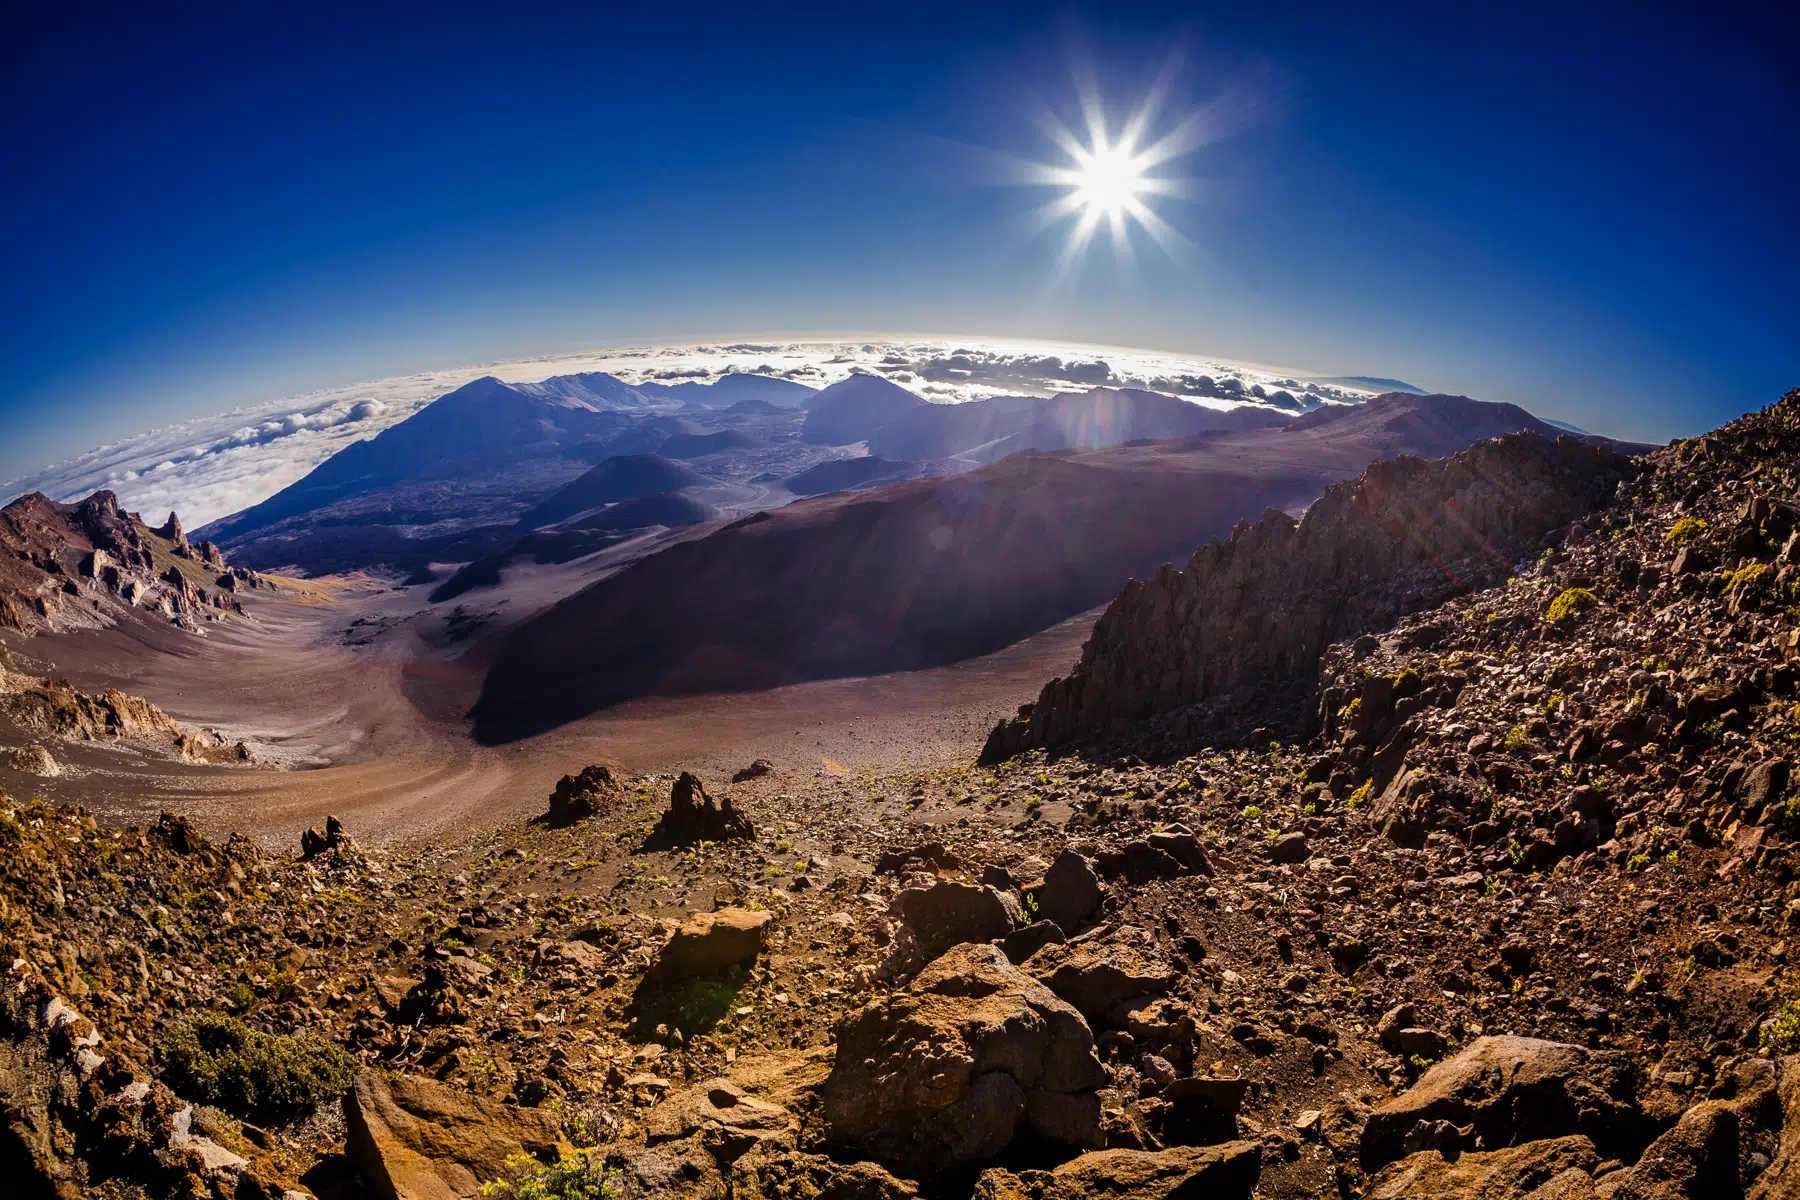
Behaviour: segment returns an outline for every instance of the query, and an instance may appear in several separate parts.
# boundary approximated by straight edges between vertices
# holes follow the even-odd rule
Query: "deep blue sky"
[[[1383,374],[1526,406],[1608,432],[1657,439],[1698,431],[1800,385],[1800,44],[1786,4],[1665,14],[1637,5],[1461,5],[1115,4],[1090,10],[972,4],[793,8],[682,5],[294,6],[284,18],[241,3],[98,6],[23,0],[0,17],[0,362],[0,478],[168,420],[351,380],[555,349],[726,334],[903,331],[1040,336],[1219,354],[1319,372]],[[1031,94],[1069,111],[1071,47],[1088,56],[1117,117],[1140,96],[1172,45],[1186,50],[1172,108],[1177,115],[1226,88],[1261,101],[1235,135],[1171,168],[1198,180],[1193,197],[1158,206],[1201,250],[1195,263],[1173,264],[1141,240],[1128,271],[1101,242],[1065,289],[1048,287],[1061,236],[1026,237],[1021,215],[1051,194],[987,184],[969,145],[1050,158],[1027,114]]]

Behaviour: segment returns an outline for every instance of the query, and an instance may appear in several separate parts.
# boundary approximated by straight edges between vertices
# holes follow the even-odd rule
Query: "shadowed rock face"
[[[581,592],[519,627],[499,651],[476,709],[478,737],[497,742],[532,734],[635,697],[759,689],[807,680],[919,669],[993,652],[1117,596],[1122,581],[1188,555],[1196,544],[1269,507],[1297,509],[1397,448],[1432,455],[1456,452],[1473,440],[1539,424],[1520,409],[1450,397],[1392,396],[1307,419],[1306,427],[1216,433],[1086,453],[1019,454],[965,474],[812,499],[753,516],[651,556]],[[1569,455],[1595,453],[1572,441]]]
[[[983,753],[983,761],[997,761],[1027,749],[1059,745],[1107,733],[1128,723],[1225,696],[1241,686],[1303,688],[1313,680],[1324,647],[1345,636],[1389,628],[1399,617],[1501,579],[1514,563],[1535,553],[1544,535],[1603,504],[1634,469],[1630,460],[1609,447],[1524,433],[1485,442],[1449,459],[1430,463],[1406,456],[1373,465],[1359,477],[1330,488],[1299,521],[1275,510],[1196,550],[1186,569],[1163,566],[1149,582],[1131,580],[1102,616],[1071,675],[1050,681],[1029,711],[996,727]]]
[[[862,457],[834,460],[819,464],[784,481],[787,488],[799,496],[809,496],[897,481],[918,473],[919,464],[908,460],[896,461],[874,455]]]
[[[1148,569],[1249,508],[1306,495],[1310,483],[1280,470],[1256,479],[1231,471],[1020,456],[970,474],[825,497],[737,521],[701,539],[660,551],[521,625],[502,647],[477,707],[478,737],[495,741],[528,735],[634,697],[763,688],[804,680],[922,668],[991,652],[1104,601],[1123,577]]]
[[[690,470],[655,454],[622,454],[605,460],[583,475],[560,489],[520,519],[520,528],[533,528],[554,523],[603,505],[678,491],[682,488],[705,484],[709,481]]]

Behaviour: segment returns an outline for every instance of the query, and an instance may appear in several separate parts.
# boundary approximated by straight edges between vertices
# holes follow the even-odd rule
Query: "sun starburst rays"
[[[1153,208],[1151,199],[1187,195],[1188,181],[1157,173],[1157,169],[1197,147],[1200,122],[1191,116],[1157,138],[1149,136],[1169,91],[1166,77],[1159,77],[1144,100],[1114,132],[1092,84],[1080,88],[1080,117],[1076,128],[1041,108],[1039,126],[1064,162],[1025,164],[1022,182],[1059,190],[1060,194],[1032,211],[1028,218],[1035,234],[1066,224],[1069,231],[1057,259],[1057,277],[1068,275],[1104,228],[1121,263],[1133,261],[1133,232],[1140,229],[1166,255],[1181,260],[1193,244]]]

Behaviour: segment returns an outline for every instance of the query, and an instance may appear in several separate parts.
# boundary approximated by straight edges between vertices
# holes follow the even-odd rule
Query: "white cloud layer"
[[[961,402],[1003,394],[1048,394],[1103,384],[1168,391],[1214,406],[1229,406],[1258,387],[1281,403],[1279,393],[1315,400],[1358,400],[1372,393],[1250,364],[1116,348],[1043,343],[888,339],[837,343],[739,343],[618,349],[438,371],[335,388],[157,429],[96,448],[60,464],[0,485],[0,498],[39,491],[66,503],[107,487],[127,506],[157,521],[173,509],[190,529],[259,502],[301,478],[343,447],[395,425],[450,390],[486,374],[511,382],[536,382],[551,376],[600,371],[629,383],[711,381],[732,371],[770,374],[821,388],[857,372],[879,373],[935,402]]]

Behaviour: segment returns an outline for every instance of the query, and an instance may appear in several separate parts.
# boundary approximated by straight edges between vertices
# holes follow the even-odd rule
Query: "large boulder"
[[[1103,1197],[1113,1200],[1249,1200],[1261,1172],[1261,1149],[1255,1142],[1233,1141],[1205,1147],[1176,1147],[1154,1152],[1129,1149],[1109,1149],[1083,1154],[1048,1171],[1009,1171],[991,1168],[978,1178],[973,1200],[1092,1200]]]
[[[1134,840],[1117,849],[1103,850],[1096,855],[1095,863],[1101,873],[1109,880],[1120,881],[1135,887],[1140,887],[1153,881],[1171,879],[1190,873],[1181,860],[1147,840]]]
[[[678,928],[663,947],[646,975],[651,982],[668,983],[695,976],[719,973],[734,965],[754,959],[763,948],[769,926],[775,921],[773,912],[725,908],[715,912],[699,914]]]
[[[1133,926],[1122,926],[1103,938],[1096,937],[1046,945],[1025,961],[1024,968],[1063,999],[1073,1005],[1091,1021],[1109,1016],[1116,1010],[1147,998],[1166,994],[1176,981],[1176,971],[1148,945],[1146,932]]]
[[[751,1095],[727,1078],[716,1078],[668,1098],[654,1108],[645,1122],[645,1142],[650,1145],[701,1135],[717,1158],[734,1159],[753,1147],[766,1142],[789,1145],[799,1122],[786,1108]]]
[[[1778,1148],[1770,1164],[1753,1183],[1747,1194],[1748,1200],[1769,1200],[1800,1195],[1800,1055],[1792,1055],[1779,1060],[1778,1091],[1780,1140]]]
[[[994,941],[1012,932],[1019,920],[1019,906],[1016,897],[992,887],[942,880],[928,886],[903,888],[890,903],[890,914],[903,922],[913,937],[919,963],[929,962],[956,944]]]
[[[1363,1128],[1360,1159],[1370,1171],[1403,1156],[1407,1135],[1421,1122],[1444,1121],[1459,1127],[1472,1125],[1484,1148],[1495,1149],[1539,1139],[1586,1135],[1607,1155],[1629,1160],[1642,1143],[1636,1100],[1637,1075],[1629,1059],[1616,1052],[1593,1051],[1578,1046],[1516,1036],[1482,1036],[1453,1057],[1431,1068],[1410,1090],[1374,1109]]]
[[[872,1161],[843,1165],[825,1156],[773,1148],[765,1145],[746,1154],[733,1164],[730,1175],[730,1200],[914,1200],[918,1192],[912,1183],[897,1178]]]
[[[1485,1152],[1465,1153],[1448,1157],[1436,1150],[1418,1152],[1388,1165],[1371,1179],[1364,1200],[1417,1200],[1422,1196],[1435,1200],[1496,1200],[1537,1195],[1535,1190],[1555,1180],[1572,1195],[1590,1194],[1572,1189],[1591,1184],[1591,1174],[1601,1161],[1593,1143],[1586,1137],[1572,1136],[1531,1142],[1523,1145]]]
[[[1603,1200],[1689,1200],[1693,1198],[1730,1197],[1741,1196],[1739,1112],[1732,1102],[1713,1100],[1691,1107],[1674,1126],[1653,1140],[1633,1167],[1606,1175],[1596,1185],[1595,1194]]]
[[[1083,856],[1071,849],[1064,849],[1047,870],[1042,881],[1030,889],[1037,905],[1037,916],[1052,922],[1066,932],[1076,931],[1099,906],[1104,896],[1102,884],[1093,864]]]
[[[342,1104],[346,1121],[346,1156],[375,1200],[459,1200],[480,1195],[484,1184],[511,1178],[508,1159],[522,1154],[552,1162],[569,1150],[553,1111],[508,1106],[416,1076],[390,1080],[376,1073],[358,1074]]]
[[[1100,1107],[1094,1092],[1109,1080],[1096,1055],[1091,1031],[1077,1010],[1007,960],[999,949],[986,943],[955,946],[927,967],[904,989],[868,1005],[838,1025],[836,1063],[822,1090],[824,1114],[834,1138],[863,1147],[908,1174],[934,1175],[956,1165],[989,1159],[1003,1150],[1024,1125],[1049,1139],[1080,1145],[1100,1145]]]

